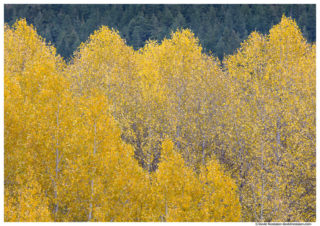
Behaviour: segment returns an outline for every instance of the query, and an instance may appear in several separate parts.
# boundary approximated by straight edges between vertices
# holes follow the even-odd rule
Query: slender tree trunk
[[[88,220],[89,221],[91,220],[93,216],[92,217],[93,198],[94,186],[94,182],[92,178],[90,181],[91,189],[90,206]],[[97,150],[96,137],[96,120],[95,118],[94,125],[94,146],[93,155],[95,155]],[[93,169],[92,172],[93,174]]]
[[[54,213],[55,213],[55,219],[56,221],[58,211],[58,207],[57,194],[57,185],[58,181],[59,163],[59,151],[58,147],[59,143],[58,139],[59,127],[59,101],[58,103],[58,109],[56,114],[57,122],[57,126],[56,143],[56,167],[55,171],[56,175],[55,187],[54,195],[56,202]]]
[[[261,208],[260,217],[260,221],[263,221],[264,202],[264,185],[265,187],[264,180],[264,173],[263,175],[264,167],[264,148],[262,138],[261,141],[261,180],[262,184],[261,191]]]

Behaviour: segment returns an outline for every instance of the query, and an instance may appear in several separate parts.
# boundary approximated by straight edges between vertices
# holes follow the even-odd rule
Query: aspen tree
[[[220,169],[216,161],[210,161],[207,168],[202,167],[201,173],[198,178],[195,172],[186,165],[181,155],[175,151],[173,143],[169,140],[164,140],[162,144],[162,158],[155,176],[155,186],[159,197],[157,206],[161,207],[157,210],[161,221],[219,221],[239,221],[241,207],[240,207],[236,192],[236,185],[231,178],[225,175]]]
[[[295,23],[290,19],[283,17],[281,23],[270,30],[270,35],[264,36],[254,32],[234,56],[230,56],[226,62],[228,71],[232,79],[231,91],[236,95],[230,95],[233,99],[238,95],[238,100],[232,102],[231,109],[238,109],[242,112],[239,116],[235,115],[236,122],[240,122],[244,131],[239,133],[239,126],[234,125],[235,135],[245,142],[247,151],[246,158],[250,177],[243,177],[241,185],[245,202],[243,202],[244,212],[248,220],[257,218],[261,221],[296,221],[313,219],[311,203],[313,199],[307,196],[309,204],[302,204],[298,207],[295,203],[302,203],[305,199],[298,201],[295,197],[302,197],[306,194],[311,194],[313,189],[311,173],[315,159],[312,144],[312,136],[298,133],[306,124],[303,118],[306,114],[302,111],[315,112],[314,104],[308,101],[314,100],[314,93],[315,87],[311,85],[316,77],[312,73],[314,67],[311,63],[314,59],[313,51],[314,47],[306,43]],[[300,177],[295,174],[298,165],[305,165],[306,171],[300,171]],[[315,128],[315,123],[309,122],[309,128]],[[301,86],[302,78],[307,85],[305,87]],[[307,183],[300,183],[307,177],[309,178]],[[308,107],[304,105],[305,101],[309,103]],[[308,216],[306,208],[310,211]],[[303,139],[304,146],[300,143]],[[300,195],[294,194],[301,191]],[[304,153],[300,155],[300,149]],[[297,139],[298,134],[302,136]],[[236,159],[234,155],[231,159]],[[261,175],[256,175],[257,171]],[[240,151],[241,146],[239,141]]]
[[[5,54],[6,58],[5,65],[5,79],[6,85],[5,106],[6,123],[5,128],[6,132],[5,140],[6,160],[5,169],[7,180],[12,183],[15,180],[11,177],[16,174],[24,174],[27,170],[27,165],[36,165],[35,174],[39,176],[38,181],[42,188],[48,195],[49,199],[58,197],[52,194],[53,190],[57,191],[56,185],[58,178],[53,179],[50,175],[54,172],[58,173],[57,163],[50,161],[57,158],[55,149],[50,144],[54,145],[55,134],[57,135],[57,127],[55,127],[56,118],[53,114],[53,102],[57,101],[52,94],[61,92],[64,88],[63,83],[65,80],[59,74],[64,64],[60,57],[55,56],[55,49],[46,45],[33,28],[28,26],[24,20],[16,22],[12,29],[6,26],[5,31]],[[17,165],[12,165],[12,160],[16,161]],[[12,138],[16,139],[16,143],[12,143]],[[16,99],[18,103],[11,102]],[[13,96],[16,92],[17,96]]]
[[[5,205],[4,214],[6,222],[48,222],[52,221],[50,212],[48,199],[43,192],[36,178],[31,166],[29,166],[26,173],[23,177],[18,175],[17,176],[16,181],[17,183],[12,190],[9,191],[7,188],[5,191]]]
[[[56,53],[54,47],[47,44],[25,20],[19,21],[11,28],[6,24],[4,37],[5,137],[5,221],[243,221],[315,221],[315,171],[316,167],[315,98],[315,45],[307,43],[294,21],[284,16],[280,23],[272,28],[269,35],[262,35],[254,31],[233,56],[226,57],[222,67],[216,58],[203,54],[201,46],[190,30],[178,30],[160,44],[150,40],[141,50],[135,51],[126,45],[117,32],[104,26],[93,34],[87,42],[81,44],[68,66]]]

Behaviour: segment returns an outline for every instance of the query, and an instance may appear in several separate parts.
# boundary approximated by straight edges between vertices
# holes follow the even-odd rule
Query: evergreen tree
[[[222,38],[224,49],[225,50],[223,50],[226,55],[230,55],[228,54],[232,53],[232,30],[227,26],[226,25],[222,34]]]
[[[150,39],[157,40],[159,40],[159,29],[160,31],[159,23],[157,17],[153,14],[151,19],[150,21],[151,25],[149,26],[151,26],[150,31]]]
[[[268,24],[267,16],[265,7],[262,6],[264,5],[257,5],[255,8],[255,10],[257,14],[257,30],[264,34],[266,34],[269,29]]]
[[[198,8],[196,8],[192,15],[192,20],[190,24],[191,29],[192,29],[195,34],[196,35],[198,36],[201,20],[200,16],[200,12],[199,12]]]
[[[51,31],[53,43],[58,43],[59,38],[61,31],[61,30],[60,26],[56,23],[54,23],[52,27],[52,31]],[[58,53],[60,53],[59,51]]]
[[[123,15],[123,16],[120,21],[119,23],[119,27],[123,27],[129,24],[130,20],[135,16],[133,12],[133,8],[130,6],[131,7],[127,7],[124,12]]]
[[[59,36],[59,41],[57,46],[57,50],[60,54],[62,57],[66,58],[68,57],[69,49],[67,37],[67,35],[65,31],[63,31]]]
[[[167,27],[167,28],[171,27],[171,26],[173,22],[174,18],[169,8],[169,7],[166,6],[164,11],[162,19],[161,18],[162,25]]]
[[[309,6],[308,15],[307,23],[306,28],[308,30],[309,36],[311,42],[315,42],[316,40],[316,5],[307,5]]]
[[[140,42],[140,47],[142,46],[142,42],[143,43],[147,40],[150,35],[150,31],[149,22],[147,18],[146,18],[142,12],[140,12],[136,18],[136,26],[138,26],[139,32],[136,34],[135,35],[139,34],[139,38],[141,43]]]
[[[297,22],[299,27],[302,28],[305,26],[307,26],[308,20],[307,22],[308,15],[307,17],[307,13],[308,12],[304,11],[299,18]]]
[[[302,33],[303,37],[308,40],[309,38],[309,34],[306,28],[306,26],[303,26]]]
[[[224,53],[226,48],[223,40],[223,37],[221,37],[215,48],[215,53],[219,59],[221,61],[222,61],[224,57]]]
[[[244,18],[245,26],[246,24],[246,29],[248,32],[248,34],[254,30],[255,28],[255,26],[252,20],[252,14],[250,6],[248,4],[244,4],[240,6],[240,11]]]
[[[207,15],[208,21],[211,25],[212,26],[217,23],[219,22],[217,20],[216,9],[211,5],[209,8]]]
[[[218,56],[217,50],[221,48],[221,45],[218,49],[217,47],[218,43],[221,37],[220,30],[220,25],[221,24],[217,23],[212,27],[214,28],[210,27],[208,32],[207,35],[207,51],[211,51],[210,50]],[[221,59],[220,56],[219,58]]]
[[[142,42],[140,34],[140,26],[136,25],[138,26],[135,26],[131,36],[130,41],[132,44],[133,48],[137,50],[138,49],[141,47],[143,42]]]
[[[43,18],[41,11],[40,11],[37,16],[34,20],[34,24],[36,28],[37,28],[39,33],[42,33],[44,30],[44,26],[45,28]]]
[[[47,39],[46,40],[46,42],[51,42],[52,44],[53,40],[53,39],[51,31],[52,30],[50,25],[47,25],[47,26],[44,32],[43,38]]]
[[[79,47],[80,43],[80,41],[76,31],[73,28],[72,30],[68,37],[68,44],[67,46],[69,47],[68,52],[68,58],[69,56],[71,57],[74,51]]]
[[[173,31],[177,31],[175,30],[180,29],[184,27],[185,27],[185,20],[182,14],[179,12],[177,16],[174,20],[173,25],[172,23],[171,30]]]
[[[236,30],[233,30],[230,37],[230,49],[231,53],[228,54],[233,54],[236,49],[240,47],[240,39],[237,32],[234,31]]]
[[[163,25],[161,27],[159,36],[161,41],[166,38],[170,37],[171,28],[170,30],[167,26]]]
[[[244,17],[241,12],[240,10],[235,10],[235,13],[233,17],[233,24],[234,29],[239,35],[239,37],[241,41],[247,38],[248,34],[247,29],[246,31],[246,26]]]

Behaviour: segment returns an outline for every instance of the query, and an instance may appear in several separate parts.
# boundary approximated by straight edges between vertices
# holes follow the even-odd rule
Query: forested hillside
[[[140,5],[89,5],[48,5],[30,5],[8,4],[4,7],[5,22],[12,26],[20,18],[26,18],[28,24],[33,24],[39,35],[54,44],[58,53],[66,59],[70,58],[81,42],[85,42],[94,31],[104,25],[119,31],[119,35],[126,40],[127,45],[131,46],[136,50],[144,46],[149,39],[156,40],[160,43],[165,37],[170,39],[171,31],[182,28],[189,28],[195,34],[203,48],[203,52],[207,53],[211,52],[222,61],[224,54],[228,55],[234,52],[251,32],[255,30],[267,35],[273,25],[278,24],[283,14],[295,20],[300,28],[304,37],[311,43],[316,41],[316,4],[286,4],[252,5],[248,4],[236,5]]]
[[[57,53],[55,47],[47,43],[26,20],[19,20],[12,27],[6,24],[4,30],[4,215],[5,221],[106,222],[132,221],[139,222],[153,221],[182,222],[236,222],[240,221],[316,222],[316,44],[307,42],[295,21],[283,15],[281,21],[270,29],[267,35],[253,31],[235,53],[224,58],[223,64],[213,55],[204,53],[199,40],[190,29],[177,30],[160,42],[150,41],[137,51],[130,47],[117,31],[104,26],[97,30],[74,52],[71,60],[67,62]]]

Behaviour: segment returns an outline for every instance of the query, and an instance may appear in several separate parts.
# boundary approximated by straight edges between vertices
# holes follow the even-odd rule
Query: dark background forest
[[[91,34],[101,26],[105,25],[119,31],[120,36],[131,46],[136,50],[143,46],[149,39],[161,41],[165,38],[170,38],[171,31],[181,28],[190,28],[199,39],[204,52],[213,54],[222,60],[224,55],[228,55],[234,52],[252,31],[258,31],[266,35],[272,26],[279,23],[283,14],[295,20],[302,32],[304,37],[311,43],[316,41],[316,4],[254,4],[204,5],[196,4],[173,5],[111,4],[98,5],[94,4],[28,4],[6,4],[4,8],[4,21],[10,25],[20,18],[24,18],[37,29],[38,34],[56,46],[58,54],[68,60],[81,42],[85,42]]]

